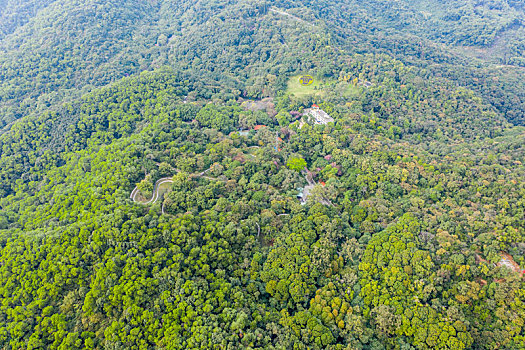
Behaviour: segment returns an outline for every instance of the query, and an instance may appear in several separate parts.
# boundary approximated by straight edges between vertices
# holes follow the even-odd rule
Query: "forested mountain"
[[[396,1],[395,6],[383,1],[293,1],[271,2],[246,0],[223,2],[201,1],[151,1],[147,2],[97,1],[54,1],[36,1],[6,2],[0,6],[2,33],[0,37],[0,109],[4,125],[36,110],[40,112],[63,101],[98,86],[102,86],[128,75],[166,65],[194,72],[207,82],[219,80],[213,90],[253,97],[270,95],[281,88],[286,74],[312,68],[322,74],[336,74],[341,68],[341,49],[349,53],[386,53],[402,60],[428,69],[478,93],[514,124],[524,124],[525,87],[522,78],[525,54],[523,5],[518,2],[496,1]],[[278,9],[290,11],[283,15]]]
[[[512,0],[358,0],[202,1],[0,0],[0,348],[11,349],[525,349],[525,82],[525,11],[523,2]],[[311,75],[312,85],[300,85],[300,76]],[[324,111],[330,118],[323,122],[314,119]]]

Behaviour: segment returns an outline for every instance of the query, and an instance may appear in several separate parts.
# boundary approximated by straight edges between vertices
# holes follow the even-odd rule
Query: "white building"
[[[326,112],[321,109],[317,105],[313,105],[311,109],[306,109],[303,114],[303,116],[306,116],[308,121],[311,121],[315,124],[326,124],[330,122],[334,122],[334,119],[327,114]]]

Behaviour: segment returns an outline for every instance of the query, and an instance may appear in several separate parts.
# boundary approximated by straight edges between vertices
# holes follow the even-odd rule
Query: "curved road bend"
[[[173,182],[172,177],[168,177],[166,178],[162,178],[158,180],[155,184],[153,192],[152,198],[146,202],[141,202],[137,201],[136,196],[138,195],[139,191],[137,187],[135,187],[130,196],[130,197],[134,202],[142,204],[147,204],[154,203],[158,200],[159,196],[158,190],[159,186],[165,183],[171,183]]]

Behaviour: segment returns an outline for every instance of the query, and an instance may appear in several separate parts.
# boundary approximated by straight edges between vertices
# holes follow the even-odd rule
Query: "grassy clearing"
[[[329,90],[331,91],[336,90],[341,95],[345,97],[351,97],[357,95],[359,92],[359,88],[349,83],[339,82],[334,79],[325,80],[316,78],[314,78],[314,82],[310,85],[305,86],[300,84],[299,79],[302,75],[296,75],[289,79],[286,93],[295,95],[296,97],[315,96],[323,97]]]
[[[287,93],[295,95],[296,97],[300,97],[312,95],[319,95],[319,96],[323,95],[322,89],[327,82],[314,77],[314,81],[312,84],[305,86],[300,84],[299,79],[302,75],[297,75],[290,78],[288,82],[287,89]]]

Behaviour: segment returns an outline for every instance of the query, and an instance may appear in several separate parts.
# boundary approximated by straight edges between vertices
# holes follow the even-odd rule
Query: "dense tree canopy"
[[[143,2],[87,1],[25,1],[0,4],[0,175],[0,349],[525,349],[525,138],[523,96],[521,73],[523,6],[517,1],[398,1],[395,5],[379,1],[160,1]],[[316,124],[303,114],[315,104],[331,116],[335,122]],[[496,50],[503,56],[470,58],[474,50]],[[315,82],[307,88],[296,83],[302,73],[312,74]]]

